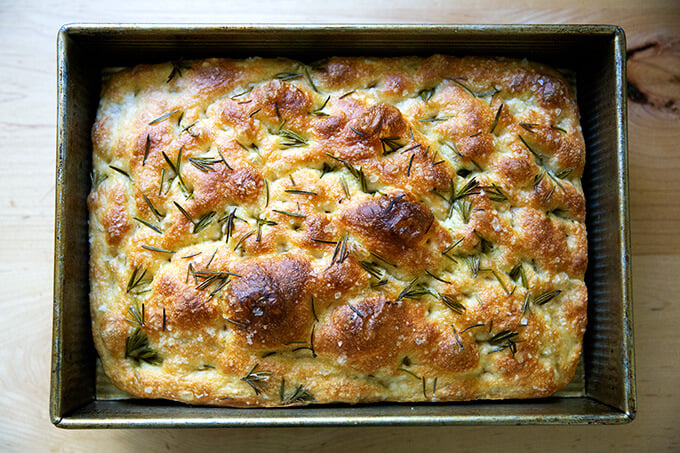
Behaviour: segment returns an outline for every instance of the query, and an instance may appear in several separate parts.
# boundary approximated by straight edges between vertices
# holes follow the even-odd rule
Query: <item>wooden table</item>
[[[680,2],[624,0],[580,0],[570,3],[554,0],[520,0],[515,5],[503,0],[481,0],[469,7],[460,2],[421,1],[359,1],[325,2],[277,0],[259,3],[245,1],[167,0],[154,4],[145,0],[97,3],[74,0],[42,2],[0,0],[0,215],[0,363],[0,449],[20,451],[66,450],[71,451],[163,451],[172,448],[194,451],[202,449],[257,450],[315,450],[346,451],[354,449],[405,451],[477,450],[525,451],[578,449],[574,451],[680,451],[680,215]],[[640,90],[629,104],[630,175],[638,403],[638,417],[632,424],[621,426],[361,428],[75,431],[58,430],[49,423],[48,412],[51,334],[56,93],[56,35],[60,24],[72,22],[252,22],[567,23],[612,23],[625,27],[629,49],[644,49],[631,54],[628,75]]]

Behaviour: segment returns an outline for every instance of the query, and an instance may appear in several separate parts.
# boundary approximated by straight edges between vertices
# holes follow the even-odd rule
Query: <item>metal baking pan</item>
[[[608,25],[349,25],[193,25],[65,25],[58,34],[58,119],[56,192],[53,339],[50,406],[50,418],[56,426],[66,428],[130,428],[353,425],[616,424],[630,422],[636,414],[634,355],[633,351],[628,196],[625,73],[625,37],[622,28]],[[111,399],[97,382],[97,359],[92,340],[89,311],[87,195],[90,189],[91,151],[90,132],[98,103],[102,68],[207,57],[283,56],[308,61],[332,55],[428,55],[435,54],[506,56],[540,61],[575,74],[588,162],[582,182],[586,193],[589,263],[586,281],[589,292],[588,324],[584,345],[582,374],[578,386],[547,399],[414,404],[329,405],[298,408],[250,409],[196,407],[161,400]]]

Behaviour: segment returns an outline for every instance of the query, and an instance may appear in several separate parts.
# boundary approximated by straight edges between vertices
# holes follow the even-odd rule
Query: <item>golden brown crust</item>
[[[569,382],[576,368],[586,324],[587,291],[583,280],[587,262],[584,198],[580,183],[585,155],[576,102],[568,83],[550,68],[524,61],[436,56],[425,58],[332,58],[311,67],[288,59],[210,60],[138,66],[107,77],[93,133],[94,184],[90,195],[91,299],[94,339],[106,372],[118,387],[140,397],[168,398],[189,403],[232,406],[273,406],[314,402],[435,401],[548,396]]]

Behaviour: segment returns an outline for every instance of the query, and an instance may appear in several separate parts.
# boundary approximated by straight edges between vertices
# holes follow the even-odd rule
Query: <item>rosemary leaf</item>
[[[128,178],[131,179],[130,175],[125,171],[115,166],[111,165],[108,167]]]
[[[311,77],[311,76],[307,67],[305,65],[304,71],[307,79],[310,85],[315,92],[319,93],[319,92]]]
[[[448,295],[440,295],[442,302],[449,308],[453,311],[458,314],[462,314],[466,309],[466,308],[463,304],[456,300],[452,297]]]
[[[281,72],[274,75],[274,78],[277,79],[284,81],[287,81],[296,79],[302,76],[302,74],[293,72]]]
[[[148,133],[146,137],[145,149],[142,165],[144,166],[147,159],[150,148],[150,136]]]
[[[538,305],[543,305],[550,301],[554,298],[558,296],[563,291],[559,290],[554,290],[547,292],[538,296],[533,299],[533,304]]]
[[[175,109],[155,119],[148,123],[150,125],[154,125],[159,123],[167,119],[173,115],[180,111],[180,109]]]
[[[266,382],[272,374],[271,372],[262,371],[258,372],[255,371],[259,365],[259,363],[256,363],[246,376],[240,379],[241,381],[245,382],[254,390],[256,395],[258,395],[263,392],[266,388]]]
[[[286,189],[288,190],[284,190],[284,192],[294,194],[309,195],[316,196],[319,194],[314,192],[302,190],[292,189]]]
[[[161,253],[165,253],[172,254],[177,253],[174,251],[165,249],[152,246],[144,245],[141,247],[147,250]]]
[[[505,104],[501,104],[498,109],[493,122],[492,126],[490,130],[490,133],[493,133],[498,123],[502,109],[504,105]]]
[[[141,362],[145,362],[151,365],[159,365],[163,362],[161,356],[151,348],[148,337],[138,326],[134,331],[126,340],[125,349],[125,358],[131,358],[137,366]]]
[[[133,217],[133,219],[139,222],[145,226],[160,234],[164,233],[163,232],[160,228],[154,225],[147,221],[137,217]]]

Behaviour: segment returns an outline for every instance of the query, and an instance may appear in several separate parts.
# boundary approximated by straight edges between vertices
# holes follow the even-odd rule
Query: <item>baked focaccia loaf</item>
[[[94,339],[106,373],[117,386],[136,396],[222,406],[272,406],[331,402],[430,401],[540,397],[550,395],[571,380],[579,359],[586,322],[587,291],[583,280],[587,262],[584,197],[580,183],[585,153],[574,92],[560,75],[547,67],[525,61],[437,56],[426,58],[333,58],[311,65],[285,59],[209,60],[138,66],[106,75],[93,134],[93,188],[90,196],[91,304]]]

